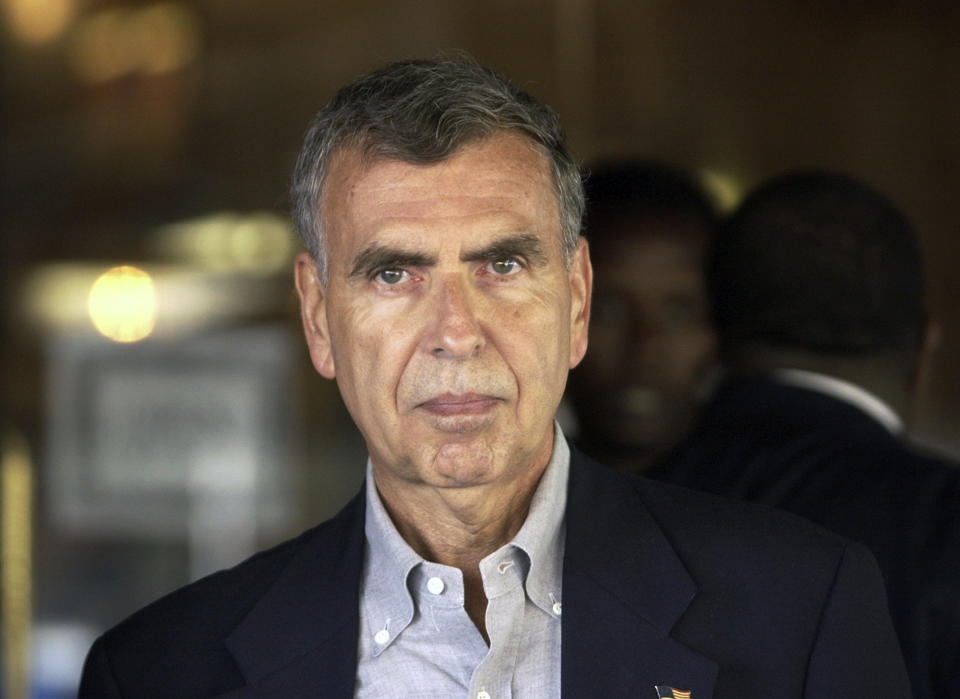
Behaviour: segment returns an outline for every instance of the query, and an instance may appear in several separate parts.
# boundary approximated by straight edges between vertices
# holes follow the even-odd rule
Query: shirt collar
[[[526,571],[526,593],[536,605],[552,616],[559,616],[564,536],[564,520],[570,459],[570,451],[559,424],[554,423],[554,437],[552,453],[532,499],[529,512],[521,528],[510,542],[481,561],[481,570],[486,576],[486,569],[494,569],[510,546],[523,551],[530,565],[521,567]],[[373,480],[372,465],[368,457],[366,468],[366,512],[365,529],[366,541],[363,588],[364,604],[368,604],[370,628],[365,631],[373,635],[382,630],[388,631],[390,641],[377,647],[377,656],[414,618],[414,601],[409,590],[411,571],[426,563],[402,538],[386,511]]]
[[[410,572],[424,560],[403,540],[385,509],[374,484],[371,461],[368,457],[366,468],[366,506],[365,529],[366,542],[362,586],[363,603],[368,609],[366,616],[371,627],[365,631],[374,637],[385,630],[391,643],[398,633],[410,623],[414,615],[414,604],[407,588],[407,580]],[[378,655],[390,643],[377,643],[373,655]]]
[[[511,543],[525,553],[529,560],[529,570],[526,577],[526,591],[531,600],[544,611],[555,614],[554,606],[559,602],[564,548],[564,526],[570,458],[570,451],[559,424],[555,424],[552,454],[532,499],[528,516]],[[496,552],[484,560],[496,557]]]
[[[886,403],[876,396],[855,384],[830,376],[814,372],[794,369],[779,369],[772,372],[776,380],[782,383],[816,391],[853,405],[874,419],[895,435],[900,434],[903,429],[902,421],[895,411]]]

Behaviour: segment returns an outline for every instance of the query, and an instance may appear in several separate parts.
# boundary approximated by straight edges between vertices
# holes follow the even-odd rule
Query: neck
[[[479,567],[480,561],[513,539],[526,519],[534,493],[549,460],[550,451],[534,467],[521,470],[517,477],[506,482],[458,488],[442,488],[395,479],[374,467],[374,481],[384,507],[402,537],[413,550],[426,560],[458,568],[463,574],[466,611],[486,640],[485,619],[486,599]]]
[[[464,586],[464,605],[466,612],[485,640],[489,643],[485,622],[487,600],[479,565],[481,560],[511,540],[520,529],[526,517],[532,497],[532,492],[522,500],[506,507],[503,516],[479,517],[465,509],[447,509],[443,506],[423,512],[420,517],[398,516],[388,505],[387,508],[401,535],[414,550],[425,559],[458,568],[462,571]],[[421,522],[420,526],[411,526],[410,522]],[[438,513],[448,515],[439,518]]]
[[[480,499],[472,502],[463,502],[462,493],[451,493],[441,489],[426,489],[419,498],[397,499],[380,489],[380,493],[386,509],[402,537],[420,556],[427,560],[460,568],[465,574],[476,567],[479,561],[511,540],[525,520],[536,485],[535,481],[531,488]]]

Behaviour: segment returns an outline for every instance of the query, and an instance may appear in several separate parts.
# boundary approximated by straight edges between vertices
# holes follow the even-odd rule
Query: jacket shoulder
[[[169,593],[130,616],[102,635],[93,646],[85,667],[80,697],[95,696],[84,689],[108,682],[122,688],[165,688],[158,696],[206,696],[222,692],[242,684],[242,678],[225,640],[294,563],[297,559],[330,553],[330,559],[337,560],[336,552],[348,538],[347,534],[355,524],[360,498],[356,498],[340,514],[292,539],[255,555],[232,568],[214,573]],[[182,686],[183,694],[177,694],[177,686]]]
[[[667,635],[720,664],[715,695],[829,696],[829,685],[863,688],[862,696],[907,696],[905,673],[887,610],[881,577],[872,554],[864,547],[790,513],[610,470],[578,457],[569,498],[579,503],[578,521],[568,520],[568,547],[574,545],[579,567],[605,584],[612,593]],[[673,613],[665,617],[658,610],[664,600],[672,600]]]
[[[731,547],[737,549],[765,549],[770,546],[781,548],[798,547],[817,550],[835,557],[849,544],[848,540],[804,518],[773,507],[706,492],[671,483],[619,472],[600,465],[588,457],[577,453],[576,462],[579,469],[587,474],[587,481],[594,484],[594,497],[600,502],[637,500],[648,510],[672,544],[685,548],[686,541],[705,542],[727,554]]]

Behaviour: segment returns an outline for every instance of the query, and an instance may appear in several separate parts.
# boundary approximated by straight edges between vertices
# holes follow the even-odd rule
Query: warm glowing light
[[[184,252],[183,257],[174,264],[151,263],[150,269],[155,305],[155,326],[150,336],[173,337],[191,333],[220,321],[274,313],[288,301],[289,288],[286,276],[278,278],[275,273],[266,273],[261,270],[240,270],[233,261],[216,269]],[[22,285],[15,291],[16,301],[27,327],[42,328],[50,331],[80,336],[96,331],[91,321],[91,288],[107,267],[103,264],[58,263],[38,267],[26,276]],[[175,254],[177,249],[156,251],[162,254]],[[143,303],[148,319],[151,303]]]
[[[91,320],[98,331],[106,337],[117,342],[136,342],[150,335],[155,326],[157,309],[154,281],[147,272],[133,266],[120,266],[108,270],[95,281],[89,292],[88,307]]]
[[[70,66],[85,82],[96,83],[105,82],[116,78],[127,72],[128,56],[130,49],[126,42],[123,27],[128,13],[118,9],[102,11],[80,23],[72,37],[69,53]]]
[[[187,7],[173,3],[162,3],[145,8],[139,13],[131,24],[130,31],[137,39],[140,49],[137,53],[141,69],[146,73],[159,74],[177,71],[194,61],[200,51],[200,32],[195,16]]]
[[[23,40],[32,43],[42,43],[54,39],[63,33],[72,19],[76,9],[74,0],[3,0],[3,4],[8,21],[14,34]]]
[[[735,177],[728,173],[703,169],[698,172],[702,185],[711,196],[721,213],[727,213],[738,205],[743,196],[743,186]]]
[[[26,442],[20,434],[11,430],[4,435],[0,457],[0,610],[0,630],[3,641],[3,695],[13,697],[27,697],[28,693],[30,671],[32,548],[33,492],[33,468]]]
[[[102,83],[130,74],[139,73],[154,75],[174,72],[186,67],[196,60],[201,48],[201,33],[195,12],[185,5],[171,2],[163,2],[136,9],[126,8],[108,8],[95,13],[78,24],[69,47],[69,63],[74,72],[85,82]]]
[[[289,220],[269,212],[232,213],[223,212],[164,226],[158,232],[158,248],[161,254],[192,262],[205,268],[222,272],[236,272],[268,276],[288,269],[295,251],[294,237]]]

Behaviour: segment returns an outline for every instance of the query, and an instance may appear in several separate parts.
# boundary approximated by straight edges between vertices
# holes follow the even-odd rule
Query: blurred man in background
[[[568,399],[577,421],[576,443],[582,450],[608,464],[637,473],[673,445],[688,430],[698,407],[713,358],[714,337],[708,318],[702,266],[704,253],[717,219],[709,198],[691,175],[667,164],[651,161],[622,161],[600,164],[588,170],[585,181],[587,201],[586,232],[596,273],[589,353],[570,377]]]
[[[905,217],[888,199],[859,181],[834,173],[798,172],[775,178],[752,193],[721,228],[708,258],[708,285],[726,378],[683,448],[650,473],[653,477],[785,508],[870,546],[884,571],[890,604],[917,697],[960,697],[960,472],[955,465],[917,451],[905,441],[903,420],[922,375],[933,335],[926,314],[923,265],[917,238]]]

